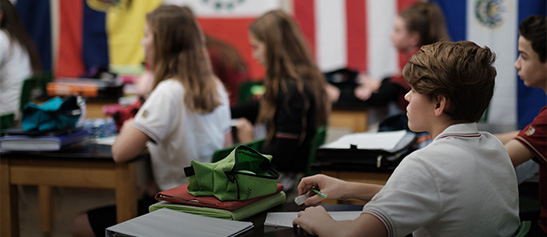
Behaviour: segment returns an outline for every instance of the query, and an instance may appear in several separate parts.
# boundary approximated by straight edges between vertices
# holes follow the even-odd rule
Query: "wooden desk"
[[[368,115],[366,110],[360,109],[351,109],[337,108],[333,108],[330,113],[329,118],[329,127],[335,127],[350,128],[352,133],[362,132],[366,132],[368,128],[367,129],[368,121]]]
[[[299,236],[310,236],[303,233],[299,233],[292,228],[288,227],[284,227],[264,226],[264,223],[269,212],[296,212],[304,210],[307,206],[297,206],[294,202],[290,201],[283,204],[282,205],[278,205],[266,211],[259,213],[241,221],[248,221],[253,223],[253,228],[246,232],[241,233],[239,236],[245,237],[256,236],[282,237]],[[330,204],[318,204],[324,207],[328,211],[361,211],[363,207],[360,205],[342,205],[338,204],[334,205]],[[182,228],[179,235],[184,236],[184,230]],[[161,223],[155,223],[160,226],[156,228],[161,228],[161,224]],[[130,233],[138,236],[138,233]],[[132,222],[133,220],[128,221]]]
[[[81,147],[55,152],[39,152],[35,153],[21,152],[6,152],[0,153],[0,207],[1,211],[0,218],[1,222],[0,231],[0,236],[19,236],[18,197],[16,185],[35,185],[39,187],[40,213],[40,225],[43,232],[51,232],[52,218],[51,186],[114,189],[117,208],[117,221],[121,222],[137,216],[137,191],[136,162],[131,162],[124,164],[117,164],[113,161],[110,146],[91,144]]]
[[[106,118],[110,116],[103,113],[103,106],[112,104],[116,104],[119,102],[116,100],[106,100],[88,99],[86,102],[86,119]]]

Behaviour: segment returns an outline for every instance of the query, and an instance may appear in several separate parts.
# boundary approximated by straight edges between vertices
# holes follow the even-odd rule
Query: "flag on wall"
[[[54,0],[46,1],[18,0],[16,6],[32,38],[37,45],[45,71],[53,71],[56,77],[78,77],[83,73],[95,67],[108,67],[114,65],[138,65],[143,62],[144,57],[140,42],[143,36],[144,18],[145,14],[151,11],[161,4],[161,0],[139,1],[114,1],[112,5],[95,0]]]
[[[349,68],[360,71],[365,71],[369,74],[376,77],[383,77],[388,76],[398,71],[397,54],[390,39],[393,22],[399,12],[419,0],[385,0],[381,1],[373,0],[345,0],[341,1],[319,0],[293,0],[294,16],[299,23],[314,52],[318,65],[322,71],[329,71],[344,68]]]
[[[252,50],[248,38],[248,29],[251,23],[258,17],[267,11],[280,8],[281,6],[280,0],[262,0],[258,1],[254,0],[223,1],[221,0],[213,1],[193,0],[164,0],[164,4],[171,4],[190,7],[194,13],[203,31],[210,36],[221,40],[237,49],[248,67],[250,77],[254,79],[259,79],[263,77],[265,73],[265,68],[252,58]]]
[[[489,107],[488,122],[493,124],[514,125],[521,128],[530,123],[542,107],[547,104],[547,98],[542,89],[526,87],[518,77],[516,70],[513,66],[518,54],[518,28],[521,21],[532,14],[546,15],[547,8],[545,0],[467,0],[463,1],[441,0],[432,0],[440,6],[444,13],[452,40],[470,40],[482,46],[489,46],[497,55],[495,66],[497,70],[496,85],[494,96]]]

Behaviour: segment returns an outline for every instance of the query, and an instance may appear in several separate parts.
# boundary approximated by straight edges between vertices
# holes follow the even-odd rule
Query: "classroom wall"
[[[162,3],[189,5],[195,12],[204,31],[233,45],[240,53],[248,65],[252,79],[260,79],[264,74],[264,68],[252,58],[247,33],[248,26],[258,15],[275,8],[282,8],[294,15],[310,44],[319,67],[324,71],[347,67],[381,77],[389,75],[399,70],[397,64],[398,55],[393,48],[389,39],[394,17],[400,10],[419,0],[262,0],[241,0],[237,1],[221,0],[158,0],[136,1],[122,0],[114,7],[101,6],[99,0],[52,0],[46,1],[18,0],[16,5],[28,29],[39,48],[45,67],[59,77],[75,77],[96,66],[128,65],[139,65],[144,59],[140,45],[144,20],[144,15]],[[542,106],[547,103],[547,97],[540,89],[526,88],[518,78],[513,63],[517,56],[518,23],[530,14],[546,14],[546,0],[430,0],[439,4],[444,11],[452,40],[471,40],[481,45],[489,46],[497,55],[496,66],[498,70],[495,93],[489,111],[488,122],[522,127],[530,122]]]

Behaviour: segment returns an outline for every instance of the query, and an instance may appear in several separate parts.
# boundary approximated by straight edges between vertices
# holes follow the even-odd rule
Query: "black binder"
[[[340,166],[360,168],[365,167],[372,170],[376,169],[385,171],[388,170],[393,170],[400,162],[404,157],[413,151],[413,145],[416,141],[417,137],[415,133],[407,131],[394,148],[390,150],[374,149],[359,149],[354,145],[350,145],[347,149],[333,148],[327,148],[323,146],[318,149],[316,155],[316,166],[326,167],[330,165],[340,167]]]

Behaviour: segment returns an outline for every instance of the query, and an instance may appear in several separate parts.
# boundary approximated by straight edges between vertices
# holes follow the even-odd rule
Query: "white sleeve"
[[[441,207],[438,188],[430,169],[419,159],[413,159],[412,154],[402,161],[396,169],[380,192],[375,195],[363,208],[363,212],[371,214],[380,219],[384,224],[388,232],[388,236],[398,236],[410,233],[425,224],[434,220],[439,214]]]
[[[154,90],[136,114],[133,126],[148,135],[153,142],[158,143],[162,141],[172,129],[174,123],[180,122],[180,113],[178,112],[184,104],[182,100],[176,101],[179,96],[175,96],[177,92],[177,87],[167,86],[170,84],[159,84]],[[178,93],[182,93],[180,90]]]
[[[8,55],[10,47],[10,41],[9,37],[6,32],[5,32],[2,30],[0,30],[0,69],[1,67],[1,66],[4,62],[6,58]]]

